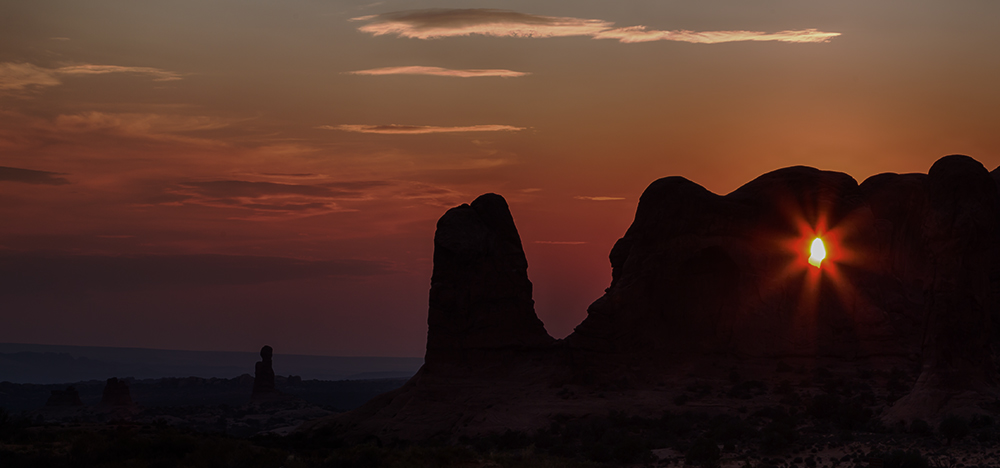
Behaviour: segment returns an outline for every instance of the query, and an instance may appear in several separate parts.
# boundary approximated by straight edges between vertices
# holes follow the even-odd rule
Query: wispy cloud
[[[621,197],[597,196],[575,196],[574,198],[579,200],[596,201],[617,201],[624,200],[627,198]]]
[[[0,110],[0,148],[30,148],[40,144],[50,144],[57,143],[73,145],[84,145],[109,138],[114,140],[129,139],[179,143],[206,148],[216,148],[228,146],[226,141],[213,137],[206,137],[205,131],[225,128],[240,120],[208,116],[173,114],[87,112],[76,114],[63,114],[51,119]]]
[[[334,277],[342,278],[384,275],[394,273],[393,265],[387,262],[351,259],[325,260],[311,260],[281,257],[214,255],[158,255],[124,256],[76,255],[30,252],[20,254],[0,255],[0,276],[6,279],[0,283],[0,295],[37,294],[50,294],[54,291],[77,290],[104,290],[131,291],[165,287],[219,285],[249,285],[300,279]]]
[[[31,87],[38,87],[55,86],[61,84],[55,73],[50,69],[46,69],[27,63],[16,63],[4,62],[0,64],[0,90],[16,91]]]
[[[146,75],[152,77],[153,81],[170,81],[181,80],[182,76],[177,73],[156,68],[148,67],[131,67],[108,65],[99,65],[87,64],[85,65],[79,65],[63,67],[53,70],[56,74],[65,75],[93,75],[117,73],[129,73]]]
[[[390,185],[387,181],[374,181],[335,182],[316,184],[299,184],[236,180],[215,180],[211,181],[181,183],[151,202],[155,204],[179,206],[184,205],[197,205],[218,208],[239,210],[243,213],[232,215],[230,219],[261,220],[271,220],[303,217],[351,210],[343,208],[338,202],[344,200],[364,200],[370,198],[368,190]]]
[[[0,91],[22,91],[27,89],[57,86],[63,83],[60,78],[70,76],[98,75],[111,74],[137,74],[151,77],[155,81],[171,81],[183,79],[181,74],[152,67],[129,67],[123,66],[87,64],[66,66],[58,68],[45,68],[29,63],[0,62]]]
[[[545,241],[537,240],[532,242],[536,244],[559,245],[580,245],[588,243],[584,241]]]
[[[107,113],[100,112],[88,112],[80,114],[59,115],[52,124],[48,126],[48,130],[62,136],[73,134],[104,134],[117,137],[138,138],[165,141],[172,141],[191,144],[214,146],[222,145],[220,141],[185,135],[183,133],[218,129],[230,126],[230,120],[206,116],[198,116],[167,114]]]
[[[88,112],[87,113],[62,115],[58,116],[55,121],[55,126],[61,130],[68,131],[88,132],[102,130],[125,134],[144,135],[209,130],[225,127],[230,123],[226,120],[204,116],[188,116],[180,115]]]
[[[699,32],[683,30],[670,31],[652,30],[642,25],[614,29],[614,23],[602,20],[534,15],[505,10],[489,9],[429,9],[396,12],[352,18],[356,21],[368,21],[359,30],[376,36],[391,35],[408,38],[425,39],[474,35],[502,37],[548,37],[587,36],[597,39],[615,39],[625,43],[660,41],[675,41],[695,43],[716,43],[742,41],[773,41],[803,43],[808,42],[827,42],[841,33],[819,31],[815,29],[789,30],[773,33],[740,30]]]
[[[469,78],[474,77],[504,77],[504,78],[525,76],[530,73],[501,69],[449,69],[438,67],[416,66],[401,66],[399,67],[387,67],[347,72],[347,74],[380,76],[383,75],[424,75]]]
[[[776,33],[769,33],[753,31],[711,31],[701,32],[681,30],[673,31],[647,30],[645,26],[633,26],[635,27],[617,28],[601,32],[593,37],[597,39],[615,39],[625,43],[649,42],[654,41],[670,41],[712,44],[717,43],[747,41],[773,41],[803,43],[814,42],[827,42],[831,39],[840,35],[840,33],[823,32],[815,29],[781,31]]]
[[[62,174],[54,172],[42,171],[19,168],[0,166],[0,182],[8,181],[11,182],[17,182],[38,185],[65,185],[70,183],[67,179],[57,176]]]
[[[512,11],[493,9],[430,9],[397,12],[353,18],[357,21],[372,21],[358,29],[377,36],[391,34],[401,37],[424,39],[472,35],[519,37],[548,37],[593,35],[610,28],[613,23],[599,20],[532,15]]]
[[[449,127],[429,126],[397,125],[395,124],[385,125],[338,125],[334,126],[326,125],[317,127],[321,129],[363,133],[386,134],[421,134],[442,133],[475,132],[518,131],[526,129],[523,127],[518,127],[506,125],[481,125]]]

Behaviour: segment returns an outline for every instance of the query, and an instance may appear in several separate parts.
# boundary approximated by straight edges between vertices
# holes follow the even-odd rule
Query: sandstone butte
[[[691,381],[721,379],[731,372],[773,383],[781,378],[775,365],[823,369],[846,375],[860,369],[908,368],[919,377],[907,394],[877,410],[885,424],[921,418],[934,424],[947,414],[970,415],[999,400],[994,358],[1000,320],[1000,173],[964,155],[942,157],[924,174],[878,174],[859,184],[849,175],[799,166],[770,171],[723,197],[679,176],[654,181],[641,195],[633,224],[611,250],[612,280],[605,294],[588,307],[588,316],[565,340],[552,339],[534,312],[528,266],[512,215],[503,197],[492,193],[447,211],[438,221],[435,235],[425,365],[404,387],[377,397],[359,409],[305,424],[299,429],[412,440],[545,428],[556,415],[608,414],[611,410],[642,416],[678,409],[673,401]],[[774,403],[733,400],[718,396],[689,409],[711,412],[735,412],[737,406]],[[806,264],[807,247],[818,233],[830,247],[830,257],[817,269]]]

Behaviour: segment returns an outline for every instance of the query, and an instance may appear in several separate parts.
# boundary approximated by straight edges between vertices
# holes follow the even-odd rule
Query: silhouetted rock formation
[[[275,375],[272,362],[273,348],[267,345],[261,347],[260,356],[263,359],[255,364],[255,373],[252,390],[252,400],[256,401],[272,399],[282,395],[275,387]]]
[[[117,378],[108,378],[103,390],[101,402],[101,406],[129,406],[133,404],[128,384],[124,381]]]
[[[425,361],[433,364],[437,359],[460,359],[472,350],[521,349],[549,346],[554,342],[534,312],[532,296],[532,285],[527,276],[527,263],[519,236],[506,202],[500,195],[484,194],[468,205],[464,204],[445,213],[438,222],[434,240],[434,265],[429,302],[427,355]]]
[[[447,212],[437,224],[425,365],[403,388],[377,398],[358,410],[314,424],[405,438],[420,438],[442,433],[473,433],[546,427],[553,414],[662,411],[687,377],[745,365],[764,379],[774,378],[776,360],[797,359],[849,373],[861,364],[923,368],[912,391],[881,414],[889,422],[919,418],[934,422],[946,414],[981,411],[976,404],[995,401],[998,394],[993,352],[1000,335],[1000,175],[967,156],[944,156],[925,174],[879,174],[859,184],[846,174],[795,166],[767,173],[723,197],[679,176],[655,180],[641,196],[633,223],[611,251],[612,281],[605,294],[589,307],[588,316],[565,341],[552,340],[534,313],[524,254],[505,200],[491,193]],[[818,235],[827,243],[829,255],[820,269],[806,263],[810,242]]]
[[[77,391],[72,385],[63,390],[53,390],[45,405],[47,407],[78,406],[82,406],[83,404]]]
[[[945,411],[952,413],[970,411],[967,399],[975,400],[982,394],[995,390],[996,377],[990,349],[993,340],[998,298],[991,284],[991,274],[997,266],[997,249],[1000,209],[995,182],[985,168],[975,160],[960,155],[940,159],[931,168],[928,175],[928,202],[922,230],[923,258],[926,262],[924,279],[925,323],[925,337],[923,341],[922,372],[913,390],[890,409],[890,417],[924,416]]]

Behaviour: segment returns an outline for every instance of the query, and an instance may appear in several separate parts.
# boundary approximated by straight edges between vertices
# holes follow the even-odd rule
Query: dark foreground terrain
[[[261,434],[240,438],[220,430],[200,432],[159,422],[139,423],[122,419],[99,423],[37,423],[0,411],[0,466],[10,467],[499,467],[705,466],[758,467],[985,467],[1000,466],[1000,425],[991,417],[947,418],[936,428],[916,420],[907,426],[885,427],[865,411],[857,411],[851,400],[830,395],[804,402],[791,402],[735,417],[711,416],[682,405],[658,415],[628,417],[620,414],[580,417],[556,417],[550,427],[530,435],[513,431],[453,441],[438,437],[418,443],[373,438],[347,441],[332,433]]]

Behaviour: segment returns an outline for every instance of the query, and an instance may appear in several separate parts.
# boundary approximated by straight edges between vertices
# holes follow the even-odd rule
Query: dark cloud
[[[60,177],[55,177],[62,174],[53,172],[33,170],[19,168],[0,166],[0,182],[6,181],[13,182],[17,182],[40,185],[65,185],[70,183],[67,179]]]
[[[213,255],[171,255],[109,256],[30,253],[0,255],[0,294],[49,294],[64,291],[102,290],[127,291],[160,288],[258,284],[279,281],[327,277],[363,277],[393,273],[388,262],[361,260],[319,260],[315,261],[281,257]]]

